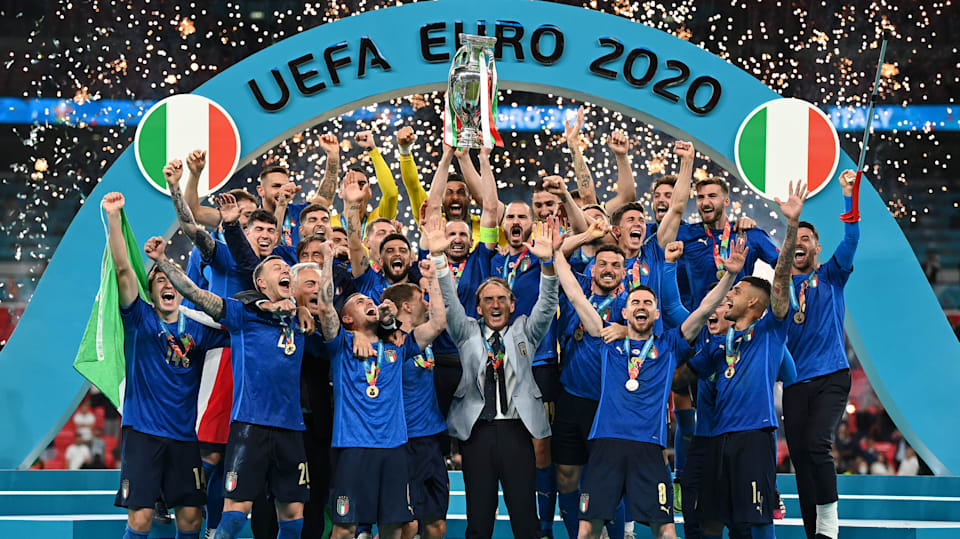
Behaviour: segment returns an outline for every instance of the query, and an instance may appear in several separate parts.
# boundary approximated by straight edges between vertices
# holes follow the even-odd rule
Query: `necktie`
[[[489,420],[495,419],[497,412],[497,390],[499,387],[499,397],[500,411],[504,413],[507,409],[507,394],[505,380],[504,367],[503,362],[494,369],[492,358],[488,358],[484,387],[484,407],[481,416],[482,419]],[[488,342],[495,357],[504,351],[502,339],[498,331],[493,333]]]

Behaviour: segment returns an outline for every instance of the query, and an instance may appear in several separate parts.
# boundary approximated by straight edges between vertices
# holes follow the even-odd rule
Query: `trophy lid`
[[[472,47],[491,48],[495,46],[497,40],[496,37],[476,35],[473,34],[459,33],[459,39],[462,45],[460,46],[467,45]]]

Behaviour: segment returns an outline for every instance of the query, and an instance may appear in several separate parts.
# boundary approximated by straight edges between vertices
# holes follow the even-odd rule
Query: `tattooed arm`
[[[335,135],[331,134],[325,134],[320,137],[320,146],[325,151],[327,158],[325,172],[324,176],[320,184],[316,196],[310,202],[320,204],[327,208],[331,208],[338,186],[338,178],[340,163],[339,144]]]
[[[584,205],[598,204],[598,201],[592,176],[585,162],[579,143],[579,137],[583,122],[584,110],[582,106],[578,109],[577,118],[567,122],[564,137],[568,147],[572,155],[575,174],[577,182],[577,187],[582,201]]]
[[[787,315],[790,307],[789,294],[789,287],[792,286],[791,275],[795,256],[799,218],[807,193],[804,185],[799,180],[795,188],[791,181],[789,187],[789,198],[785,201],[775,198],[776,202],[780,205],[781,211],[787,219],[787,232],[778,259],[772,284],[770,309],[777,319],[783,320]]]
[[[167,277],[176,290],[185,298],[191,301],[198,307],[217,321],[221,320],[225,313],[225,302],[223,298],[205,290],[200,289],[184,272],[164,256],[165,240],[160,237],[153,237],[146,242],[144,249],[147,256],[153,260],[157,266]]]
[[[208,260],[214,257],[216,250],[216,243],[212,236],[196,223],[191,210],[180,190],[179,181],[182,174],[182,162],[176,159],[171,161],[164,167],[163,171],[167,184],[168,190],[176,212],[180,226],[183,231],[197,247],[203,257]],[[219,211],[217,218],[219,224]]]
[[[195,150],[187,156],[186,164],[190,172],[184,191],[184,198],[194,217],[196,222],[204,226],[214,228],[218,226],[220,222],[220,215],[217,209],[201,205],[199,200],[198,191],[199,178],[206,164],[206,151]]]
[[[321,272],[319,285],[320,301],[319,325],[321,333],[325,341],[330,341],[337,337],[341,328],[339,317],[333,304],[334,298],[333,267],[334,255],[331,246],[327,243],[322,243],[321,250],[324,261]]]
[[[355,278],[363,275],[370,266],[369,257],[361,239],[361,215],[363,211],[363,193],[356,180],[351,175],[347,175],[344,180],[342,196],[344,200],[344,217],[347,221],[349,233],[348,238],[349,255],[352,273]]]
[[[443,298],[433,261],[429,260],[422,260],[419,264],[422,276],[420,284],[425,293],[429,295],[429,302],[428,306],[429,318],[427,322],[418,326],[414,330],[414,335],[419,346],[424,349],[432,343],[446,328],[446,312]]]

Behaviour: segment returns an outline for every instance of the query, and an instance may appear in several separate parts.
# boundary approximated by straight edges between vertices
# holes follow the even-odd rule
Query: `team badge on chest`
[[[384,356],[387,360],[388,363],[395,363],[397,360],[397,352],[394,350],[385,350],[384,352]]]

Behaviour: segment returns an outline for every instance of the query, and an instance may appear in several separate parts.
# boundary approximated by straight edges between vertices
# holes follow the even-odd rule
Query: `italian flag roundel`
[[[185,160],[191,151],[199,149],[207,152],[206,165],[198,181],[198,195],[203,197],[213,193],[226,184],[237,166],[240,155],[240,140],[238,130],[233,120],[221,106],[206,97],[190,94],[180,94],[163,99],[148,110],[139,123],[134,140],[135,154],[139,168],[149,183],[162,192],[167,193],[166,184],[162,169],[171,159],[181,159],[184,163],[183,182],[189,173]]]
[[[813,196],[825,187],[836,171],[840,153],[839,140],[836,130],[826,115],[817,107],[805,101],[792,98],[784,98],[770,101],[756,108],[741,125],[736,140],[735,154],[737,166],[741,177],[752,189],[765,198],[773,200],[775,196],[785,200],[788,195],[788,182],[800,180],[807,184],[809,196]]]

